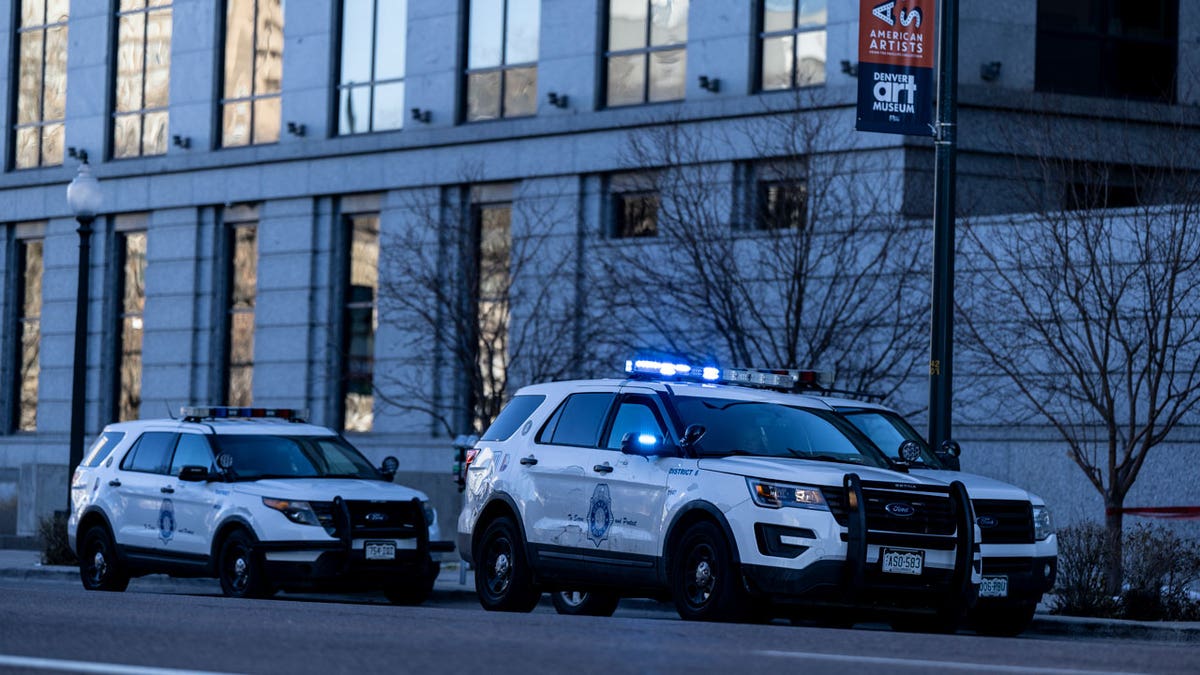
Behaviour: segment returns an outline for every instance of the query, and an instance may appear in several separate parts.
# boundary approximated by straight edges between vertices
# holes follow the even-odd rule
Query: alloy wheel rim
[[[571,591],[569,592],[561,592],[560,596],[564,603],[572,607],[578,607],[584,604],[589,596],[587,592]]]
[[[93,584],[100,584],[104,579],[107,573],[107,564],[102,547],[98,547],[94,552],[91,562],[90,577]]]
[[[231,563],[231,586],[239,592],[244,590],[248,584],[249,570],[249,566],[243,551],[238,551],[235,555]]]
[[[702,607],[709,601],[717,582],[717,575],[715,567],[715,554],[708,545],[699,545],[692,551],[687,568],[685,587],[686,593],[689,603],[696,607]]]
[[[510,586],[512,571],[511,548],[507,539],[499,538],[492,543],[487,570],[488,576],[487,585],[490,592],[496,596],[502,595]]]

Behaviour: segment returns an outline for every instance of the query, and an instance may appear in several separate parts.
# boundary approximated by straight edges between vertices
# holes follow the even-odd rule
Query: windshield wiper
[[[364,479],[375,478],[373,477],[365,476],[359,473],[342,473],[340,474],[322,474],[319,478],[345,478]]]
[[[827,454],[807,454],[799,453],[793,449],[786,448],[791,452],[800,458],[818,461],[859,465],[862,461],[846,457]]]

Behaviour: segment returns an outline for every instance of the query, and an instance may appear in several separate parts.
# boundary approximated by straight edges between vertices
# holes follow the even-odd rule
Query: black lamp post
[[[98,181],[91,172],[86,153],[81,151],[79,156],[82,162],[76,175],[67,188],[67,202],[79,225],[79,253],[74,340],[73,375],[71,394],[71,407],[69,449],[68,484],[83,457],[85,392],[87,361],[87,347],[90,264],[90,240],[93,222],[102,205],[102,195]]]

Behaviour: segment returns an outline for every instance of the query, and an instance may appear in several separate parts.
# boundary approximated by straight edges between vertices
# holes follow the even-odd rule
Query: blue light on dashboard
[[[645,445],[653,445],[657,442],[657,437],[652,434],[640,434],[637,439],[640,444]]]

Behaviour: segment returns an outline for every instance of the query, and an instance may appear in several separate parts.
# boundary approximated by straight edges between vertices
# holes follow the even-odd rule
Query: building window
[[[17,31],[18,51],[18,83],[15,137],[14,165],[17,169],[62,165],[64,130],[69,0],[21,0],[20,24]]]
[[[687,28],[689,0],[610,0],[608,8],[608,50],[605,55],[607,68],[607,106],[617,106],[683,99],[685,93]]]
[[[280,134],[282,59],[284,43],[284,0],[226,0],[224,74],[222,106],[222,148],[277,142]]]
[[[513,186],[509,184],[475,186],[472,190],[472,212],[478,257],[476,270],[475,293],[476,328],[478,332],[477,359],[482,385],[480,392],[483,399],[475,408],[483,413],[481,417],[491,420],[498,414],[505,397],[507,378],[510,303],[512,238],[511,234]]]
[[[746,203],[748,207],[745,229],[758,230],[802,230],[807,225],[808,211],[808,190],[806,164],[801,162],[761,162],[746,166]]]
[[[344,301],[344,320],[345,368],[343,378],[344,430],[354,432],[369,432],[373,425],[374,393],[373,385],[375,336],[378,326],[378,286],[380,220],[379,213],[352,213],[344,216],[348,246],[347,257],[347,273]]]
[[[146,294],[145,283],[147,235],[145,231],[117,232],[118,244],[118,287],[121,293],[121,303],[118,318],[116,349],[116,420],[120,422],[139,419],[141,399],[143,331],[143,319]]]
[[[235,207],[227,211],[225,221],[228,227],[227,269],[228,277],[225,396],[226,403],[235,406],[250,406],[253,398],[254,342],[254,324],[257,286],[257,209],[253,207]]]
[[[1038,0],[1035,87],[1037,91],[1094,96],[1155,100],[1174,102],[1176,93],[1179,13],[1179,0],[1148,0],[1144,2],[1130,2],[1126,0]]]
[[[761,81],[761,90],[780,90],[821,84],[825,83],[827,0],[760,0],[761,30],[759,34]]]
[[[20,431],[34,431],[37,427],[37,413],[40,371],[40,319],[42,311],[42,288],[44,265],[44,242],[40,239],[18,239],[17,244],[17,268],[19,275],[17,282],[18,313],[16,334],[20,336],[16,356],[17,375],[16,382],[15,411],[16,429]]]
[[[338,133],[343,135],[403,128],[405,109],[406,34],[407,0],[343,0],[341,18],[341,66],[339,86],[339,120]]]
[[[466,77],[467,102],[466,119],[474,121],[533,115],[537,105],[537,68],[540,10],[540,0],[470,0],[469,13],[468,54]]]
[[[609,185],[611,216],[611,235],[615,238],[627,238],[656,236],[658,232],[658,214],[660,203],[660,197],[652,175],[643,173],[615,174],[609,178]]]
[[[172,8],[170,0],[120,0],[117,16],[118,26],[116,66],[115,103],[113,126],[113,157],[120,158],[165,154],[167,147],[170,56],[172,33]]]

